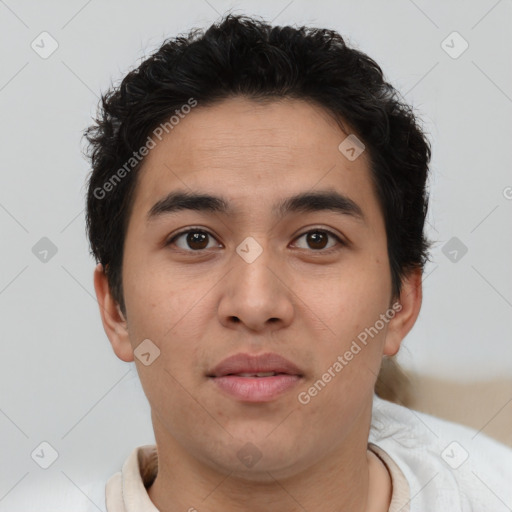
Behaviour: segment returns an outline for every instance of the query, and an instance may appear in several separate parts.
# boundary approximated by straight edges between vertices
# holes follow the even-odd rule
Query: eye
[[[180,249],[189,252],[198,252],[209,248],[216,247],[208,244],[208,238],[214,239],[212,234],[202,229],[194,228],[176,234],[169,239],[165,245],[168,246],[174,244]],[[298,240],[305,237],[306,243],[312,249],[316,252],[321,251],[329,253],[336,249],[336,242],[343,247],[347,244],[341,238],[329,230],[317,228],[304,233],[295,239]],[[328,247],[327,246],[329,237],[336,241]],[[176,241],[184,240],[181,244]],[[301,247],[307,249],[309,247]]]
[[[164,244],[167,246],[172,244],[176,241],[183,238],[186,235],[184,239],[185,246],[180,245],[176,244],[178,248],[182,249],[189,252],[200,251],[208,248],[208,237],[215,238],[210,233],[204,230],[195,228],[183,231],[175,235],[169,240]]]
[[[329,237],[333,238],[342,246],[346,245],[344,241],[338,236],[332,232],[328,230],[322,229],[314,229],[300,235],[296,240],[306,237],[306,242],[310,247],[316,251],[332,252],[333,247],[336,251],[335,244],[332,245],[326,249],[326,245]],[[305,247],[306,249],[309,247]]]

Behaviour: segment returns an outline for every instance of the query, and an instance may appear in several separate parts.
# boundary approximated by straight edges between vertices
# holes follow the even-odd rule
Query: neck
[[[157,477],[148,491],[148,495],[160,512],[188,511],[211,512],[259,512],[263,509],[269,512],[295,512],[314,511],[335,512],[347,510],[354,512],[384,512],[388,510],[391,497],[391,481],[388,471],[378,457],[367,451],[367,436],[360,439],[346,439],[324,457],[300,471],[289,468],[288,472],[263,471],[259,474],[255,474],[249,479],[244,475],[237,473],[235,469],[222,471],[200,461],[194,457],[179,443],[161,428],[160,424],[154,423],[159,460]]]

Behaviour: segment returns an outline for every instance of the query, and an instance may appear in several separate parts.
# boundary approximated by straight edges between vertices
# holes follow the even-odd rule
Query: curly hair
[[[87,193],[86,226],[92,254],[103,265],[113,297],[126,315],[121,275],[125,235],[132,207],[140,161],[106,194],[98,192],[133,156],[153,130],[194,98],[200,108],[233,96],[241,96],[257,101],[293,98],[312,102],[329,111],[343,129],[345,123],[364,144],[371,161],[371,175],[385,223],[393,296],[399,296],[403,278],[411,269],[422,268],[428,259],[429,244],[423,233],[428,204],[426,185],[431,152],[429,143],[419,126],[412,108],[400,99],[398,92],[386,81],[378,64],[364,53],[348,46],[343,38],[333,30],[307,27],[275,26],[247,16],[229,14],[206,30],[193,29],[187,35],[165,40],[159,49],[123,78],[119,86],[110,88],[102,97],[94,123],[83,132],[89,144],[86,154],[92,164]]]

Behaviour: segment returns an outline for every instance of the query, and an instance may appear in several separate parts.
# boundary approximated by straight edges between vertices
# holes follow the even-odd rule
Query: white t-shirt
[[[389,456],[400,469],[408,483],[410,512],[512,512],[512,449],[474,429],[409,409],[381,399],[375,395],[369,441],[374,443]]]
[[[390,471],[393,487],[392,501],[388,512],[512,512],[512,449],[473,429],[406,408],[379,398],[375,394],[368,448],[381,458]],[[27,492],[23,503],[17,501],[14,507],[9,507],[9,512],[69,511],[92,512],[159,512],[150,500],[146,489],[152,483],[158,468],[158,458],[155,444],[135,447],[122,467],[106,481],[95,481],[66,493],[57,491],[57,486],[46,485],[44,489]],[[53,495],[51,502],[44,497]]]

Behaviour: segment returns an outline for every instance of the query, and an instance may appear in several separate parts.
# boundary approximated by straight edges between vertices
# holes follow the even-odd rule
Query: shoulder
[[[512,449],[474,429],[401,406],[382,399],[375,395],[369,440],[388,453],[403,472],[410,486],[411,502],[411,512],[423,510],[434,506],[443,507],[451,512],[477,510],[510,511],[512,507]]]

